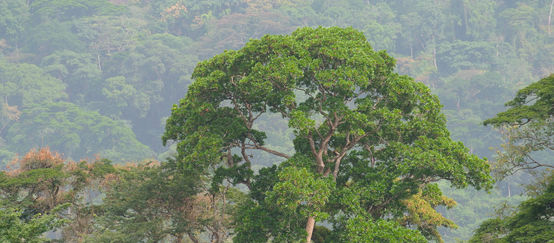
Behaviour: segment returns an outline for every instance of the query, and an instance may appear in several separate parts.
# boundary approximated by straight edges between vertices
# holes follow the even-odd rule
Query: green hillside
[[[129,242],[184,238],[203,241],[211,237],[230,241],[242,228],[238,227],[225,210],[214,229],[206,230],[205,222],[218,217],[217,210],[203,209],[193,216],[183,213],[170,201],[155,213],[142,204],[133,209],[158,220],[156,224],[106,230],[119,210],[125,210],[118,197],[132,197],[131,192],[136,193],[136,200],[146,200],[152,189],[147,185],[135,188],[131,186],[138,181],[162,181],[161,177],[182,178],[179,182],[153,185],[181,195],[178,199],[196,205],[197,201],[225,204],[226,192],[237,206],[266,201],[246,194],[246,185],[234,186],[240,178],[252,178],[252,188],[270,189],[282,178],[311,178],[310,185],[324,191],[331,185],[300,169],[291,173],[287,166],[299,167],[305,158],[295,154],[308,150],[307,134],[329,131],[309,125],[311,112],[318,112],[310,98],[318,98],[317,86],[283,83],[283,94],[268,90],[268,83],[254,82],[271,78],[281,80],[299,78],[318,80],[332,79],[336,73],[309,63],[319,56],[308,48],[321,48],[321,54],[355,60],[327,64],[345,76],[359,78],[359,72],[378,73],[387,79],[404,81],[404,74],[416,81],[405,85],[384,83],[367,94],[398,94],[399,102],[386,105],[400,110],[381,114],[383,121],[395,120],[408,121],[425,115],[429,124],[389,125],[388,130],[414,129],[403,140],[388,138],[386,145],[400,141],[408,145],[386,155],[408,151],[423,154],[427,151],[459,151],[450,159],[461,163],[429,172],[438,180],[417,184],[395,184],[401,168],[387,168],[378,173],[390,173],[390,183],[378,184],[356,184],[351,177],[335,176],[334,188],[342,185],[350,190],[354,187],[398,187],[398,198],[417,195],[410,199],[424,201],[451,221],[437,221],[427,229],[412,218],[405,222],[407,238],[415,228],[431,240],[438,231],[445,242],[468,240],[482,221],[499,215],[493,212],[503,203],[514,206],[527,199],[522,184],[532,184],[545,170],[529,174],[525,171],[499,180],[488,193],[474,188],[487,188],[487,175],[477,175],[485,171],[484,164],[507,161],[501,152],[510,132],[505,127],[484,126],[483,122],[506,110],[504,104],[515,97],[517,91],[554,73],[554,40],[553,1],[545,0],[155,0],[0,0],[0,168],[6,171],[0,178],[0,188],[15,185],[7,179],[29,151],[46,147],[59,153],[64,161],[105,161],[115,171],[99,173],[95,183],[104,185],[104,175],[112,173],[122,181],[119,192],[88,188],[73,194],[87,194],[58,204],[87,200],[96,208],[103,197],[115,207],[98,209],[104,213],[94,224],[105,231],[89,229],[79,237],[90,240],[123,239],[127,233],[166,224],[170,214],[178,214],[181,224],[154,238],[134,238]],[[208,136],[238,138],[243,127],[230,118],[235,112],[220,107],[233,107],[234,99],[239,97],[250,106],[251,98],[267,99],[255,112],[262,113],[248,130],[264,132],[248,134],[257,150],[246,156],[241,155],[240,147]],[[301,27],[324,28],[335,26],[362,33],[369,46],[363,48],[352,43],[362,37],[343,40],[351,32],[341,32],[328,39],[339,51],[301,41],[286,39]],[[47,206],[34,208],[45,215],[43,222],[38,217],[31,222],[47,230],[64,222],[45,222],[57,203]],[[380,211],[365,210],[377,218],[387,218],[407,212],[406,206],[394,205]],[[206,88],[219,78],[248,77],[244,85]],[[535,156],[552,168],[552,146],[533,150]],[[95,174],[83,166],[64,170],[63,177],[74,187],[75,173]],[[363,227],[395,231],[401,223],[384,220]],[[193,159],[211,161],[203,169],[187,170],[186,161]],[[249,161],[247,166],[232,171],[231,153]],[[164,161],[160,167],[139,166],[122,169],[124,164],[151,161]],[[11,220],[31,213],[21,208],[33,203],[21,202],[19,211],[6,211]],[[332,215],[316,226],[314,237],[323,236],[326,231],[317,227],[333,225]],[[219,112],[212,117],[222,124],[213,125],[204,115],[211,107]],[[188,196],[207,191],[213,194],[211,199],[197,198],[189,202]],[[336,227],[349,227],[365,219],[353,217]],[[265,37],[273,40],[282,48],[272,54],[273,46],[264,46]],[[417,158],[428,163],[417,166],[429,168],[438,165],[429,157]],[[350,174],[361,164],[346,156]],[[195,123],[180,123],[179,119],[191,119],[191,113],[201,118]],[[372,70],[363,69],[343,70],[341,65],[360,65]],[[291,98],[304,106],[291,108],[283,100]],[[303,228],[305,223],[283,218],[292,227]],[[419,135],[442,141],[440,145],[415,138]],[[327,119],[323,112],[312,120],[318,126]],[[256,67],[254,62],[281,68],[277,71]],[[545,118],[542,130],[551,128],[552,113]],[[199,177],[198,185],[192,185],[185,173]],[[368,85],[344,83],[360,92]],[[361,52],[373,59],[365,63],[357,59]],[[445,198],[439,189],[458,203],[454,208]],[[274,189],[267,197],[287,198]],[[8,199],[8,189],[1,189],[0,200]],[[340,142],[333,140],[334,152],[340,153]],[[315,206],[317,212],[331,213],[331,209]],[[352,124],[364,120],[349,113]],[[366,199],[376,203],[390,195],[384,193],[381,198]],[[352,134],[369,129],[363,127],[352,129]],[[219,77],[213,70],[223,70],[226,76]],[[253,185],[263,179],[272,185]],[[293,231],[279,237],[298,237]],[[352,108],[357,98],[352,98],[352,103],[340,109]],[[308,66],[314,70],[313,77],[306,74]],[[183,195],[178,186],[190,188]],[[338,137],[350,139],[350,131]],[[552,143],[551,133],[542,136]],[[303,50],[295,45],[305,45],[306,53],[300,54]],[[199,105],[193,109],[181,102]],[[286,158],[269,150],[293,156]],[[408,146],[420,143],[420,150]],[[271,231],[274,242],[281,240]],[[355,106],[371,106],[360,101]],[[19,189],[32,190],[21,183]],[[445,125],[438,112],[445,114]],[[166,162],[173,155],[177,162]],[[384,145],[375,144],[376,151]],[[224,150],[230,157],[222,158]],[[307,140],[299,140],[303,133]],[[89,207],[84,202],[80,209]],[[260,48],[269,48],[266,54]],[[9,208],[0,203],[0,209]]]

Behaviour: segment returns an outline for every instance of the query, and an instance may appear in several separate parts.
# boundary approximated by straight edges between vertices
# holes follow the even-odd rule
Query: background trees
[[[433,87],[454,85],[448,82],[459,75],[458,71],[487,71],[500,73],[501,87],[512,91],[526,82],[550,73],[553,69],[548,53],[552,46],[547,30],[549,3],[535,1],[518,4],[508,1],[418,1],[414,2],[402,0],[385,2],[349,1],[244,1],[208,2],[168,0],[154,3],[146,1],[58,1],[54,2],[11,0],[3,3],[1,49],[7,61],[33,63],[62,82],[69,101],[87,109],[100,110],[99,114],[128,122],[139,141],[158,153],[165,152],[158,139],[163,130],[163,121],[170,113],[168,105],[176,102],[190,81],[188,77],[196,61],[212,56],[226,48],[237,49],[250,38],[258,38],[265,34],[287,33],[300,26],[329,25],[352,26],[363,31],[376,49],[388,49],[395,57],[407,60],[399,62],[400,70]],[[462,102],[461,107],[446,106],[448,117],[463,117],[467,107]],[[461,131],[477,125],[479,120],[462,126]],[[455,85],[468,83],[470,78],[457,79]],[[497,21],[509,23],[504,29],[496,25]],[[471,143],[470,147],[478,151],[482,145]],[[480,155],[491,155],[486,145]],[[465,140],[480,141],[470,136],[460,136]],[[452,50],[460,47],[468,50],[461,53]],[[489,111],[498,112],[497,108],[486,106]],[[440,95],[444,93],[442,88],[433,90]],[[488,116],[476,115],[475,119],[483,119]],[[417,67],[412,65],[417,59]],[[509,99],[507,92],[503,97]]]
[[[485,125],[491,124],[498,127],[505,125],[506,131],[507,143],[503,145],[504,151],[499,153],[499,157],[497,161],[497,172],[502,176],[510,175],[520,170],[531,170],[539,168],[543,168],[553,169],[554,167],[548,156],[543,156],[546,154],[539,154],[539,158],[537,158],[537,152],[544,151],[547,155],[554,150],[554,123],[553,119],[554,113],[554,75],[551,75],[520,90],[514,99],[506,104],[510,109],[500,113],[495,117],[484,121]]]
[[[197,188],[199,181],[190,176],[176,173],[175,163],[167,163],[162,166],[153,163],[122,169],[107,191],[106,196],[103,200],[103,205],[97,212],[98,229],[89,240],[95,241],[112,240],[116,239],[126,242],[135,242],[144,240],[156,242],[170,236],[177,241],[182,241],[186,234],[190,234],[192,241],[196,240],[196,232],[200,229],[195,224],[197,218],[206,217],[200,212],[193,210],[193,197],[197,192]]]
[[[502,135],[491,127],[481,127],[482,121],[503,110],[501,104],[510,99],[515,91],[554,72],[554,44],[550,21],[552,0],[518,1],[504,0],[494,1],[452,0],[415,1],[411,0],[372,1],[352,0],[346,1],[314,0],[304,1],[244,0],[222,1],[172,0],[156,1],[96,0],[62,0],[48,1],[4,0],[0,5],[0,74],[2,104],[0,135],[0,167],[5,167],[17,153],[23,154],[34,146],[42,145],[40,137],[49,137],[44,141],[54,141],[59,152],[77,159],[97,154],[112,159],[117,163],[138,158],[133,153],[158,157],[162,160],[175,149],[162,146],[159,139],[163,132],[165,122],[171,111],[170,104],[177,103],[190,84],[190,75],[195,64],[228,49],[240,49],[250,38],[259,38],[266,34],[287,34],[302,26],[351,26],[362,31],[375,49],[386,49],[396,60],[397,70],[425,84],[440,98],[451,135],[480,156],[494,159],[495,153],[488,147],[499,147],[503,142]],[[461,202],[453,212],[468,212],[450,217],[460,223],[458,229],[439,229],[446,240],[468,239],[474,223],[489,217],[484,213],[474,213],[469,206],[490,212],[492,203],[502,200],[518,201],[513,196],[523,189],[517,183],[528,182],[525,178],[515,176],[503,181],[494,189],[494,198],[485,198],[485,194],[467,190],[455,191],[441,187],[448,195]],[[120,131],[131,142],[120,145],[117,138],[110,137],[98,129],[83,129],[74,122],[69,122],[73,127],[63,130],[49,122],[41,122],[28,116],[37,113],[36,106],[68,108],[67,104],[49,105],[60,101],[71,103],[79,108],[79,117],[94,120],[82,126],[92,126],[100,121],[102,127]],[[277,122],[280,114],[259,117],[256,128],[267,132],[266,147],[291,155],[294,134],[285,121]],[[251,165],[257,169],[279,162],[279,158],[265,153],[255,153],[260,163]],[[66,116],[57,120],[76,121],[66,112],[49,110],[45,117]],[[62,143],[76,140],[77,135],[87,149],[80,150]],[[116,141],[113,151],[97,141]],[[71,134],[71,138],[63,140],[64,134]]]
[[[205,180],[180,170],[174,160],[168,160],[162,164],[152,161],[139,164],[130,164],[123,166],[113,166],[109,160],[85,161],[78,162],[68,161],[59,154],[46,148],[30,151],[24,156],[10,163],[9,168],[0,174],[0,239],[12,242],[41,242],[47,239],[43,233],[49,233],[49,238],[66,242],[87,242],[110,241],[133,242],[145,240],[157,242],[163,240],[182,242],[188,238],[195,243],[207,238],[219,239],[220,243],[230,236],[230,214],[235,203],[241,200],[241,193],[229,187],[221,187],[221,190],[211,191],[207,189]]]
[[[131,130],[121,121],[116,121],[100,115],[96,112],[84,110],[73,104],[65,102],[59,102],[28,107],[22,114],[18,122],[12,125],[7,132],[8,137],[7,141],[13,144],[12,151],[25,152],[23,149],[27,147],[39,147],[49,143],[53,149],[65,151],[66,156],[73,158],[79,158],[76,156],[86,156],[90,158],[99,153],[105,157],[119,161],[128,160],[139,160],[153,156],[152,151],[146,146],[137,141]],[[94,140],[87,138],[95,136]]]
[[[8,169],[0,173],[0,214],[2,218],[2,224],[0,228],[0,239],[16,242],[42,242],[44,232],[59,229],[71,229],[62,233],[62,237],[67,240],[78,239],[89,232],[93,212],[87,210],[96,194],[90,192],[98,182],[103,180],[106,176],[114,171],[108,161],[97,161],[93,163],[82,162],[78,163],[67,161],[59,154],[51,151],[47,147],[39,150],[31,150],[21,158],[12,161]]]
[[[528,187],[531,198],[521,203],[515,212],[511,212],[483,222],[476,231],[471,241],[476,242],[515,242],[519,241],[532,242],[545,242],[554,237],[552,230],[554,223],[549,220],[554,214],[552,202],[554,194],[554,178],[552,160],[553,145],[554,85],[554,75],[550,75],[518,91],[515,98],[506,104],[509,109],[496,115],[496,117],[486,120],[484,124],[491,124],[495,126],[508,126],[508,131],[505,135],[507,139],[507,143],[503,145],[504,150],[498,152],[499,155],[495,165],[495,174],[500,178],[505,178],[514,174],[519,171],[535,174],[540,171],[535,185]]]
[[[544,190],[534,197],[523,202],[517,207],[517,211],[510,215],[504,215],[500,217],[486,220],[477,229],[470,242],[516,242],[520,241],[525,242],[546,242],[554,237],[552,230],[554,223],[548,219],[554,215],[554,211],[552,205],[554,198],[554,186],[552,176],[549,177],[547,186]]]

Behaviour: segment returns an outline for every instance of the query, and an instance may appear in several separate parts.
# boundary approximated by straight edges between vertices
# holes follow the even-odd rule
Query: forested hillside
[[[395,72],[407,75],[430,89],[439,98],[451,138],[463,142],[474,155],[494,161],[503,157],[496,152],[507,139],[507,132],[498,127],[482,126],[484,121],[505,110],[504,103],[513,99],[517,91],[554,73],[554,25],[552,0],[206,0],[0,0],[0,168],[8,171],[32,149],[47,147],[62,154],[55,160],[74,161],[112,161],[117,164],[155,160],[165,162],[169,156],[177,156],[178,144],[183,135],[165,126],[174,105],[187,94],[195,66],[200,63],[228,50],[240,50],[250,39],[259,39],[265,35],[289,34],[301,27],[352,27],[362,33],[376,52],[384,49],[394,60]],[[450,190],[450,182],[440,181],[439,185],[445,195],[453,198],[459,204],[450,210],[450,201],[436,201],[431,205],[452,221],[435,222],[444,240],[448,242],[470,238],[481,221],[493,216],[494,207],[505,201],[514,205],[525,199],[520,183],[532,183],[531,177],[520,173],[500,181],[489,193],[468,189]],[[165,176],[180,177],[162,169],[180,167],[168,162],[160,167],[138,166],[112,169],[96,175],[91,182],[113,172],[121,183],[120,192],[112,191],[106,193],[106,202],[116,202],[112,208],[102,209],[105,215],[96,225],[106,226],[121,205],[116,194],[137,190],[130,185],[146,176],[161,178]],[[260,116],[254,128],[265,132],[267,149],[291,155],[300,148],[292,141],[299,133],[282,119],[282,114],[268,113]],[[228,223],[223,212],[217,227],[191,223],[191,231],[166,233],[177,238],[187,235],[194,241],[197,232],[214,232],[223,236]],[[255,171],[266,166],[265,173],[285,159],[256,152],[257,159],[252,165]],[[199,215],[185,215],[178,206],[170,204],[161,212],[177,212],[185,222],[201,222]],[[224,194],[213,194],[224,198],[230,192],[236,201],[250,201],[230,186]],[[93,174],[94,169],[75,166],[63,170],[69,174],[76,173]],[[98,234],[94,237],[123,237],[126,231],[132,232],[135,228],[115,229],[112,235]],[[206,208],[197,212],[210,219],[217,218],[218,212]],[[220,200],[214,196],[194,199],[215,204]],[[537,156],[548,159],[553,154],[548,151]],[[479,188],[486,180],[480,177],[474,185]],[[177,190],[175,184],[167,183],[168,191]],[[161,221],[165,216],[147,211]],[[57,203],[52,203],[41,212],[53,209]],[[191,193],[199,188],[188,184]],[[136,191],[139,198],[149,193]],[[197,78],[205,74],[197,70]],[[216,94],[216,90],[202,90]],[[433,191],[436,186],[423,189]],[[425,97],[426,93],[414,87]]]

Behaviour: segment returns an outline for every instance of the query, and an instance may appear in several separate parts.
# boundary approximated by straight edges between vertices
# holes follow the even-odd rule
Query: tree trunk
[[[508,197],[512,197],[511,196],[510,183],[509,185],[508,183]]]
[[[188,236],[190,240],[194,243],[199,243],[199,240],[193,235],[195,234],[193,234],[189,232],[190,233],[187,233]]]
[[[183,243],[183,236],[182,234],[179,234],[175,235],[176,240],[174,241],[177,243]]]
[[[306,242],[306,243],[310,243],[313,231],[315,225],[315,221],[314,217],[310,216],[309,215],[308,220],[306,226],[307,235]]]
[[[552,2],[550,4],[550,12],[548,12],[548,34],[552,33],[550,31],[550,24],[552,21],[552,8],[554,5],[554,0],[552,0]]]
[[[432,36],[433,42],[433,63],[436,71],[438,72],[438,68],[436,54],[437,54],[436,47],[436,43],[434,35]]]
[[[97,53],[97,64],[100,71],[102,71],[101,60],[100,59],[100,55],[101,54]]]
[[[19,62],[20,59],[20,52],[19,43],[18,45],[19,40],[17,40],[15,44],[15,47],[16,57]]]
[[[463,7],[464,17],[464,34],[466,38],[468,34],[468,27],[469,29],[468,20],[468,13],[465,3],[462,3]]]

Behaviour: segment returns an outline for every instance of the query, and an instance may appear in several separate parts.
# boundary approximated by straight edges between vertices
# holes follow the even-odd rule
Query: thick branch
[[[272,154],[278,156],[282,157],[286,159],[289,159],[291,156],[281,152],[274,150],[268,148],[263,146],[258,145],[254,145],[250,147],[246,147],[246,149],[258,149]]]
[[[325,166],[325,165],[322,159],[322,156],[318,156],[319,154],[316,148],[314,139],[313,138],[311,133],[312,132],[308,133],[308,140],[310,145],[311,151],[315,158],[316,158],[316,162],[318,167],[318,171],[319,173],[323,173]]]
[[[247,119],[239,108],[237,103],[234,97],[232,97],[231,102],[233,103],[233,107],[245,124],[247,127],[249,123],[249,120]]]
[[[364,137],[367,135],[361,135],[363,136],[358,136],[354,138],[351,142],[348,142],[340,153],[336,156],[335,161],[335,165],[333,173],[333,178],[335,181],[338,175],[338,174],[341,161],[347,153],[350,150]]]
[[[318,167],[318,173],[323,174],[324,174],[325,163],[324,163],[323,159],[323,155],[327,155],[327,147],[330,140],[335,132],[337,127],[338,127],[340,120],[340,119],[336,114],[336,112],[334,112],[334,121],[331,123],[328,119],[327,121],[330,127],[328,132],[324,138],[323,137],[318,150],[315,148],[315,144],[310,135],[309,137],[310,145],[312,148],[312,152],[316,158],[316,160]]]
[[[539,162],[534,159],[529,155],[527,153],[526,157],[532,162],[530,163],[537,165],[539,167],[543,167],[554,168],[554,166],[542,163]]]
[[[537,165],[533,166],[528,165],[524,167],[520,167],[514,170],[512,170],[509,172],[507,172],[511,175],[515,175],[514,174],[521,170],[531,170],[536,169],[541,167],[541,165]]]
[[[195,236],[193,233],[189,232],[187,232],[187,234],[190,240],[194,243],[199,243],[199,241]]]
[[[241,143],[241,154],[246,163],[252,164],[251,163],[251,162],[248,155],[246,153],[246,147],[244,143]]]
[[[530,161],[526,161],[522,163],[518,163],[509,165],[507,168],[501,169],[500,173],[502,176],[507,175],[513,175],[522,170],[526,170],[530,171],[539,168],[547,168],[554,169],[553,165],[546,164],[539,162],[534,159],[529,155],[525,155],[524,157],[525,157]]]
[[[318,153],[318,156],[322,156],[324,152],[328,151],[327,150],[327,147],[330,140],[335,132],[337,127],[338,127],[340,120],[341,119],[337,116],[336,112],[333,112],[334,120],[332,123],[328,120],[329,126],[330,126],[329,131],[326,136],[322,139]]]
[[[375,163],[376,163],[375,159],[373,155],[373,153],[370,146],[366,144],[365,146],[364,144],[364,148],[370,153],[371,159],[371,167],[373,168],[375,167]]]
[[[248,123],[247,127],[250,129],[253,123],[254,119],[253,112],[252,114],[251,104],[247,103],[245,105],[247,109],[249,117],[248,118]]]

